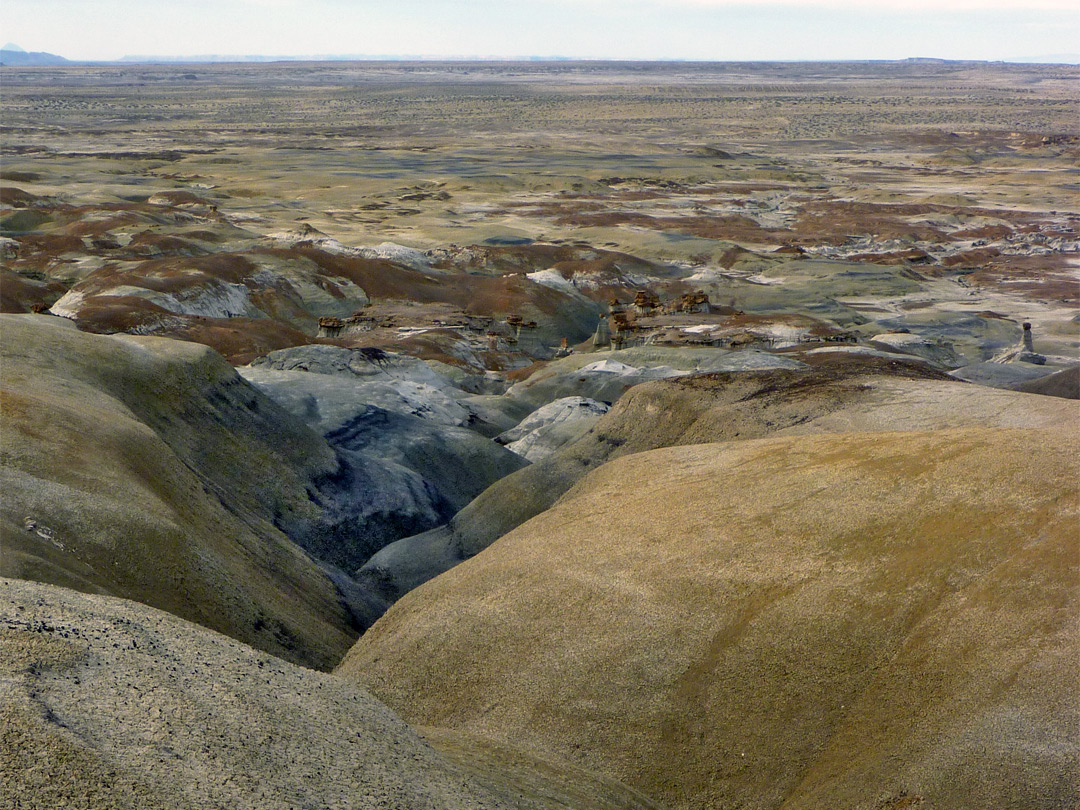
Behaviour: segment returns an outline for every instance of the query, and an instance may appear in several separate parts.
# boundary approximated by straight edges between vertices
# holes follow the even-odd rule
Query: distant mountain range
[[[41,65],[53,65],[70,64],[69,60],[61,56],[45,52],[27,52],[17,45],[9,43],[0,48],[0,64],[16,66]]]
[[[54,65],[85,63],[116,64],[120,63],[139,64],[208,63],[262,63],[284,61],[553,61],[574,61],[577,57],[557,56],[510,56],[395,54],[342,54],[274,55],[207,54],[195,55],[126,55],[116,60],[70,60],[58,55],[46,52],[28,52],[15,44],[9,43],[0,48],[0,64],[9,66]],[[1080,64],[1080,53],[1069,53],[1007,58],[1001,61],[1013,63]],[[930,63],[979,60],[954,60],[934,58],[910,58],[902,61]],[[795,60],[800,61],[832,61],[828,60]],[[859,60],[837,60],[842,61],[863,61]]]

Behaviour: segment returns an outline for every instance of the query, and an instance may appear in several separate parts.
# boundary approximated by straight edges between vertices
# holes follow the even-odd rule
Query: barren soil
[[[0,574],[34,582],[0,581],[0,753],[17,771],[0,779],[0,805],[302,806],[673,808],[1055,808],[1079,803],[1076,688],[1077,370],[1080,366],[1080,66],[911,61],[892,63],[313,63],[0,67],[0,313],[4,354]],[[555,411],[577,401],[592,412],[554,430]],[[523,433],[548,456],[513,455]]]
[[[962,362],[983,362],[1019,338],[1019,322],[1034,322],[1039,351],[1065,365],[1077,356],[1077,158],[1080,153],[1075,67],[912,62],[825,64],[484,64],[394,63],[4,68],[2,230],[12,240],[2,286],[6,312],[53,304],[73,284],[79,294],[56,310],[98,331],[133,330],[207,342],[237,362],[315,338],[318,317],[349,315],[370,300],[370,320],[344,334],[352,342],[397,344],[415,354],[476,367],[509,369],[544,352],[513,341],[500,321],[512,314],[537,323],[539,344],[577,343],[589,333],[613,296],[627,302],[644,285],[666,298],[702,288],[715,304],[755,313],[802,312],[838,327],[869,324],[866,331],[956,332]],[[543,271],[554,268],[597,304],[587,308],[554,294],[550,282],[500,284],[471,277]],[[990,311],[1006,318],[1013,331],[992,340],[956,324],[957,318]],[[367,248],[368,265],[331,263],[317,251],[339,252]],[[449,326],[464,314],[493,318],[464,339]],[[307,240],[307,253],[263,255]],[[201,267],[202,279],[175,276],[179,266]],[[274,266],[276,260],[308,273],[300,280]],[[400,299],[418,305],[406,314],[393,308]],[[443,272],[440,291],[424,276]],[[664,339],[693,339],[675,330]]]

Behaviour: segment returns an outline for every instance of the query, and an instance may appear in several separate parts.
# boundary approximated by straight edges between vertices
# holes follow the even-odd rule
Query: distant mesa
[[[0,64],[10,66],[23,66],[68,64],[69,60],[61,56],[45,52],[27,52],[18,45],[11,43],[7,43],[0,50]]]

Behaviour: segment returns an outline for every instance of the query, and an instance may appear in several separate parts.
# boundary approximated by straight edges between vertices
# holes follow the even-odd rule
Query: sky
[[[547,56],[611,59],[772,60],[941,58],[999,60],[1080,52],[1080,2],[1076,0],[677,0],[1,0],[0,5],[0,42],[12,42],[28,51],[44,51],[79,60],[112,60],[128,55],[402,55],[504,57]]]

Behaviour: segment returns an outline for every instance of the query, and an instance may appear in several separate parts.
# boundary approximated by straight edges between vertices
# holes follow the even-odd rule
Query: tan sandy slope
[[[556,504],[474,558],[404,596],[357,644],[337,671],[360,680],[410,722],[462,729],[562,756],[617,778],[677,808],[871,808],[917,806],[961,810],[976,807],[1061,808],[1079,801],[1077,659],[1078,422],[1075,414],[1054,428],[978,428],[785,437],[669,448],[622,457],[593,472]]]
[[[583,810],[661,810],[658,806],[623,786],[551,760],[543,761],[449,732],[428,731],[451,756],[443,758],[388,709],[362,689],[334,676],[300,668],[197,626],[136,603],[28,582],[0,579],[0,807],[45,810],[61,807],[95,810],[190,810],[227,807],[249,810],[398,808],[402,810],[553,810],[571,807]]]
[[[670,446],[803,433],[914,430],[975,426],[1038,427],[1057,424],[1076,411],[1075,406],[1052,398],[1026,395],[960,383],[920,363],[839,352],[812,352],[803,356],[811,367],[713,373],[644,383],[628,390],[588,434],[550,456],[496,482],[462,510],[446,526],[397,542],[379,552],[361,570],[361,575],[393,582],[399,595],[482,549],[549,506],[590,470],[619,456]]]

